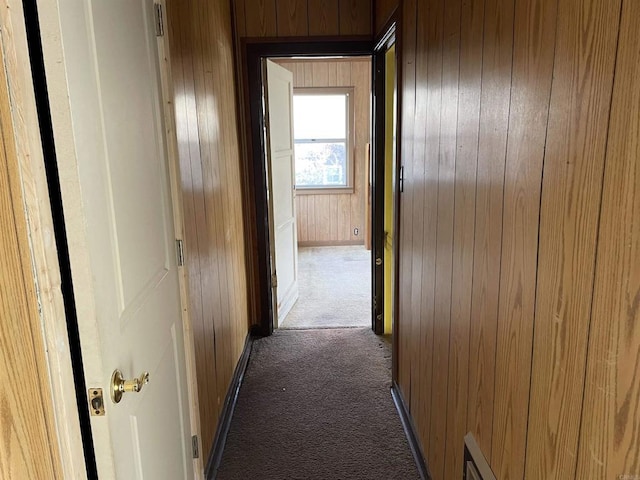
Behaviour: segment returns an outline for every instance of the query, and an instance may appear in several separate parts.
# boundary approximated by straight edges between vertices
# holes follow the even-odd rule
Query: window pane
[[[347,94],[319,94],[315,95],[299,94],[294,94],[294,139],[346,139],[346,110]]]
[[[316,142],[312,143],[295,143],[296,186],[303,187],[330,186],[347,186],[347,178],[346,145],[344,142],[338,143],[325,143]]]

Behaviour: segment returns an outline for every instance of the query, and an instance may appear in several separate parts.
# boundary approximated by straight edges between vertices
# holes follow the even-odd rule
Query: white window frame
[[[340,186],[331,185],[325,186],[302,186],[296,185],[296,195],[303,195],[330,194],[350,194],[354,193],[354,151],[355,144],[354,137],[354,114],[355,104],[353,87],[299,87],[293,89],[293,94],[315,95],[319,96],[326,95],[346,95],[346,166],[346,186]],[[313,143],[313,139],[303,139],[303,142]],[[294,150],[296,141],[294,134]]]

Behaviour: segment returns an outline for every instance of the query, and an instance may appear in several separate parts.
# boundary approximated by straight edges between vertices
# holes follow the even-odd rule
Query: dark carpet
[[[217,478],[221,480],[270,479],[396,479],[408,480],[420,478],[390,392],[391,349],[388,341],[373,334],[370,329],[278,330],[270,337],[255,341],[231,425]]]

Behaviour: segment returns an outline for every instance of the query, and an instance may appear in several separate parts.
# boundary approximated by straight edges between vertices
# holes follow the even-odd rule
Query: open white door
[[[164,136],[159,68],[153,0],[68,0],[59,4],[61,38],[50,39],[61,43],[64,59],[46,58],[56,144],[86,382],[89,392],[102,387],[106,414],[91,417],[94,445],[100,479],[181,479],[194,477],[180,292],[168,162]],[[148,371],[150,380],[137,392],[124,393],[119,404],[110,399],[111,378],[117,368],[128,381]],[[67,81],[60,81],[60,63]]]
[[[277,304],[274,314],[274,328],[278,327],[298,299],[297,262],[298,249],[295,210],[295,178],[293,120],[293,73],[269,60],[266,60],[266,90],[267,134],[267,169],[269,188],[270,239],[272,260],[272,278],[277,279],[273,284],[275,290],[274,294]]]

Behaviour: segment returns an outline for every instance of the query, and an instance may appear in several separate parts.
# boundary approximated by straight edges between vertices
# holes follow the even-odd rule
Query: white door
[[[193,478],[190,424],[180,294],[168,166],[163,127],[159,66],[153,0],[69,0],[59,3],[61,37],[67,83],[50,82],[49,91],[51,98],[66,225],[70,246],[70,257],[87,387],[104,389],[106,416],[91,416],[94,444],[100,479],[174,479]],[[125,393],[117,405],[110,399],[110,380],[115,369],[121,370],[125,379],[132,379],[148,371],[150,381],[138,392]],[[62,104],[68,111],[70,119],[55,108]]]
[[[279,326],[298,298],[297,265],[297,238],[295,208],[295,186],[293,120],[293,73],[267,59],[266,64],[266,74],[267,139],[267,167],[269,186],[270,233],[273,273],[276,277],[275,297],[277,302],[276,317],[274,321],[274,329]]]

